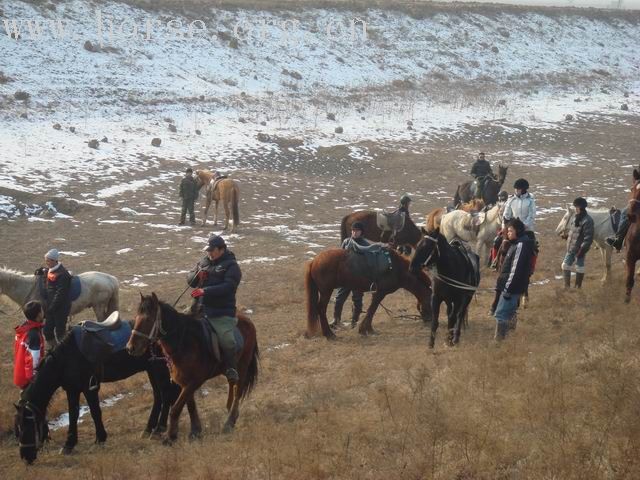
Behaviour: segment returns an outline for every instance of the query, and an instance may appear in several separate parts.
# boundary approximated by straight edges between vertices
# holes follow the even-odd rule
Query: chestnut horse
[[[235,232],[240,221],[239,216],[239,200],[240,190],[238,184],[235,180],[228,178],[220,180],[216,183],[214,189],[214,174],[206,170],[195,170],[196,175],[199,187],[205,186],[206,203],[204,208],[202,225],[206,224],[208,212],[212,202],[215,202],[214,219],[214,226],[218,225],[218,205],[221,200],[225,211],[225,225],[223,230],[228,230],[231,211],[233,218],[233,223],[232,232]]]
[[[427,231],[433,231],[440,228],[443,215],[447,214],[449,209],[442,207],[433,210],[426,216],[425,223]],[[476,213],[482,211],[485,206],[484,201],[480,199],[472,199],[471,201],[459,205],[456,209],[471,213]]]
[[[508,166],[499,165],[497,179],[490,177],[486,179],[483,191],[482,199],[487,206],[496,204],[498,200],[498,195],[507,176]],[[468,181],[459,185],[454,196],[454,205],[471,201],[474,197],[471,191],[471,186],[474,181]]]
[[[627,251],[626,254],[626,289],[625,302],[629,303],[631,299],[631,292],[634,285],[635,267],[637,261],[640,260],[640,170],[633,169],[633,185],[631,189],[631,197],[629,201],[628,214],[631,223],[625,239]]]
[[[377,218],[377,212],[371,211],[357,211],[343,217],[341,224],[341,241],[350,236],[351,225],[357,221],[363,223],[364,227],[363,236],[368,239],[378,242],[388,243],[391,239],[392,231],[383,231],[378,227]],[[392,240],[396,246],[410,245],[413,249],[421,239],[421,232],[408,215],[407,215],[403,228],[397,232]]]
[[[197,316],[178,313],[173,307],[159,300],[155,293],[148,296],[141,295],[133,330],[126,348],[131,355],[141,355],[149,344],[157,340],[171,364],[171,377],[182,389],[178,398],[171,408],[169,419],[168,439],[169,443],[177,439],[179,417],[186,403],[191,421],[190,438],[199,438],[202,428],[195,401],[194,394],[207,379],[215,377],[224,373],[223,363],[214,358],[203,339],[203,325]],[[239,381],[236,385],[229,382],[227,405],[228,415],[223,432],[228,433],[232,431],[239,415],[239,402],[249,394],[257,381],[259,354],[255,326],[247,316],[238,312],[238,327],[244,340],[243,348],[238,354],[238,365]]]
[[[307,263],[305,270],[305,279],[307,314],[307,337],[313,336],[317,331],[319,321],[322,333],[329,340],[334,339],[335,335],[330,328],[326,314],[327,307],[334,289],[338,287],[344,287],[359,291],[369,291],[372,284],[371,280],[363,276],[354,275],[349,266],[348,259],[349,252],[343,249],[333,248],[319,253],[314,259]],[[375,333],[372,327],[372,319],[379,305],[386,296],[401,288],[405,289],[415,296],[418,302],[417,308],[424,322],[430,321],[432,317],[431,308],[431,281],[425,273],[419,271],[416,275],[409,273],[409,261],[397,252],[389,250],[392,266],[390,270],[376,282],[376,288],[373,294],[371,303],[359,327],[359,333],[363,335]]]

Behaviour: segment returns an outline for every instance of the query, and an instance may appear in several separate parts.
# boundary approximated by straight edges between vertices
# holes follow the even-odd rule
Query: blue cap
[[[223,237],[217,235],[213,235],[209,238],[207,248],[206,246],[205,251],[211,251],[215,248],[226,248],[226,244],[223,238]]]

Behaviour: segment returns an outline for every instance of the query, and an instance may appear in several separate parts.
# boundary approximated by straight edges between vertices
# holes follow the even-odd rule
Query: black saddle
[[[612,227],[614,232],[618,232],[617,231],[619,227],[621,216],[621,212],[620,210],[615,208],[616,207],[611,207],[610,212],[610,219]]]
[[[457,249],[460,254],[466,261],[470,269],[470,274],[466,280],[468,284],[474,286],[478,286],[480,282],[480,269],[479,256],[475,253],[466,248],[460,241],[456,240],[452,240],[450,243],[451,246]]]
[[[378,281],[382,277],[392,268],[391,254],[387,248],[380,244],[375,244],[368,246],[359,246],[356,242],[350,241],[346,249],[349,252],[347,262],[352,273],[357,276],[362,276],[374,282]]]

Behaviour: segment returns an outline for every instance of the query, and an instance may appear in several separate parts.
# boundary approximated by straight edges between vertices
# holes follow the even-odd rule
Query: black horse
[[[21,458],[30,465],[37,458],[37,451],[48,438],[46,411],[49,403],[56,390],[61,387],[66,391],[69,411],[69,424],[66,442],[59,453],[70,454],[77,443],[77,422],[79,417],[80,393],[86,398],[96,430],[96,443],[100,444],[106,442],[107,434],[103,424],[98,391],[90,389],[90,380],[97,372],[97,365],[90,362],[81,354],[74,336],[71,331],[58,346],[45,356],[32,383],[23,391],[16,407],[16,433],[19,441]],[[100,370],[101,382],[112,382],[125,379],[139,372],[147,371],[153,391],[154,401],[144,434],[150,435],[166,431],[169,410],[179,393],[179,387],[171,382],[168,366],[164,357],[155,356],[160,350],[156,346],[153,354],[149,348],[142,357],[131,357],[125,349],[109,355]]]
[[[427,232],[423,229],[424,237],[417,245],[415,254],[410,267],[412,272],[416,273],[424,267],[436,266],[436,271],[432,272],[433,282],[432,310],[433,316],[429,346],[434,348],[441,302],[445,302],[447,307],[448,323],[448,342],[451,347],[459,342],[461,325],[466,317],[468,308],[480,280],[478,256],[471,252],[467,252],[462,245],[457,246],[448,243],[446,239],[437,229],[432,232]]]
[[[506,178],[508,169],[508,166],[499,165],[497,179],[490,177],[486,179],[481,199],[483,200],[486,206],[497,204],[499,193]],[[471,189],[473,181],[468,181],[459,185],[455,193],[453,204],[455,208],[462,203],[470,202],[474,198],[481,198],[477,194],[474,196]]]

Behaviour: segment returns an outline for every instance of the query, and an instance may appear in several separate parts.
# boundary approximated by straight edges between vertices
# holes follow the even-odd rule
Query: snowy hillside
[[[396,11],[362,11],[307,9],[301,11],[211,10],[190,14],[144,10],[118,3],[75,1],[52,4],[13,1],[2,4],[0,111],[4,127],[0,133],[0,187],[14,191],[42,192],[74,183],[95,185],[96,194],[85,194],[87,201],[101,204],[115,180],[157,164],[159,158],[185,163],[202,162],[227,170],[257,168],[264,155],[295,152],[277,165],[282,170],[290,169],[300,155],[312,155],[318,147],[389,138],[418,140],[466,125],[490,121],[505,128],[578,118],[581,111],[632,115],[640,92],[640,17],[634,13],[590,16],[560,10],[521,12],[459,8],[418,18]],[[351,147],[350,159],[367,162],[367,148]],[[153,136],[163,139],[160,147],[151,146]]]

